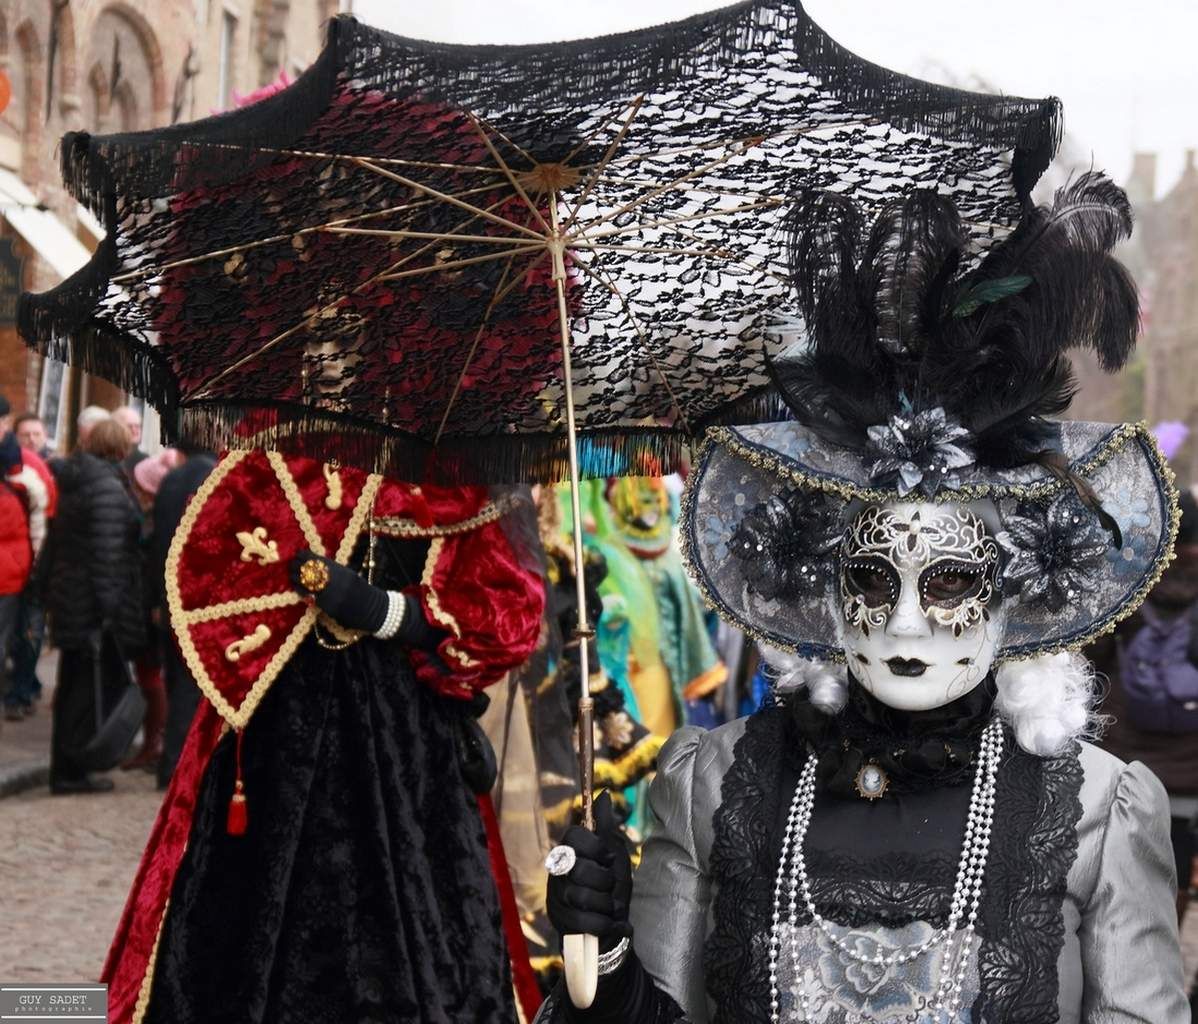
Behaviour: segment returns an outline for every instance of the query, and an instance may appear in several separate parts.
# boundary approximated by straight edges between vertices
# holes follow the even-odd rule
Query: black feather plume
[[[1138,302],[1134,282],[1110,251],[1130,234],[1133,216],[1125,193],[1102,175],[1089,172],[1057,192],[1050,206],[1029,207],[1014,231],[977,260],[970,259],[968,235],[950,198],[922,190],[884,208],[867,232],[863,215],[847,198],[824,193],[804,196],[789,218],[791,268],[810,343],[804,353],[771,366],[776,383],[796,418],[838,445],[863,449],[868,427],[888,422],[896,414],[943,407],[949,417],[972,432],[979,463],[996,466],[1025,463],[1050,444],[1055,430],[1045,419],[1065,412],[1077,387],[1066,353],[1072,348],[1090,348],[1109,372],[1121,368],[1132,352],[1138,327]]]

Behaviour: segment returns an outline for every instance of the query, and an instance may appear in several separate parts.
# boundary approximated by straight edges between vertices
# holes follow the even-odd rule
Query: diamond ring
[[[566,845],[560,845],[555,847],[550,851],[545,860],[545,867],[550,875],[561,876],[568,874],[575,865],[577,859],[575,850],[571,847]]]

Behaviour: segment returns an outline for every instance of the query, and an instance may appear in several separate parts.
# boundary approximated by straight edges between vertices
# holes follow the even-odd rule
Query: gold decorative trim
[[[431,540],[422,575],[422,585],[426,593],[427,604],[436,624],[450,632],[455,639],[460,640],[462,631],[455,618],[442,607],[432,582],[438,560],[446,538],[439,536]],[[456,659],[461,667],[467,669],[479,666],[480,662],[458,648],[455,642],[451,641],[445,645],[445,653]]]
[[[372,508],[383,479],[380,475],[371,473],[367,476],[344,533],[334,556],[335,561],[343,565],[347,564]]]
[[[248,531],[240,531],[235,534],[236,539],[242,546],[241,561],[246,562],[256,559],[260,566],[277,563],[279,559],[277,541],[269,540],[266,527],[259,525]]]
[[[335,561],[341,564],[347,564],[373,506],[382,483],[382,476],[370,473],[365,482],[335,556]],[[330,650],[342,650],[362,639],[367,633],[346,628],[323,612],[319,612],[317,620],[319,627],[328,631],[334,638],[334,644],[322,640],[318,628],[315,636],[322,646]]]
[[[131,1017],[131,1024],[142,1024],[148,1008],[152,987],[160,941],[170,903],[169,895],[164,905],[157,928],[153,945],[147,961],[146,969],[141,982]]]
[[[792,481],[805,488],[834,494],[847,500],[858,500],[874,503],[903,499],[896,489],[868,488],[838,477],[829,477],[807,472],[792,465],[780,455],[769,454],[742,440],[728,427],[715,427],[710,429],[701,446],[701,450],[711,444],[721,445],[738,458],[748,462],[757,468]],[[1055,493],[1066,486],[1065,482],[1052,475],[1034,484],[975,484],[936,493],[936,500],[966,502],[995,497],[1036,498]],[[1140,438],[1156,443],[1146,423],[1123,423],[1115,427],[1097,449],[1073,465],[1077,472],[1087,476],[1100,468],[1135,439]]]
[[[268,642],[272,635],[270,628],[264,623],[259,623],[251,633],[227,645],[224,653],[227,660],[234,663],[240,660],[243,655],[258,649]]]
[[[324,502],[326,508],[333,511],[340,509],[343,501],[343,488],[338,465],[331,463],[325,463],[322,468],[326,482],[327,492]]]
[[[476,515],[468,519],[448,524],[441,524],[425,527],[412,520],[398,517],[377,517],[374,521],[376,533],[383,536],[406,538],[421,538],[444,537],[465,533],[497,520],[510,511],[514,504],[511,499],[502,498],[496,502],[488,501]]]
[[[183,610],[179,613],[182,621],[189,625],[217,620],[242,614],[266,611],[303,603],[303,598],[293,590],[249,598],[242,598],[194,609]]]
[[[266,456],[278,480],[289,505],[312,552],[319,555],[326,555],[324,544],[284,457],[276,451],[267,451]]]
[[[234,708],[213,682],[191,635],[193,623],[211,621],[233,615],[284,607],[303,602],[301,597],[292,591],[240,599],[191,610],[184,609],[179,581],[179,567],[185,545],[208,500],[233,469],[251,453],[248,449],[228,451],[200,486],[187,506],[172,540],[166,561],[165,590],[171,622],[182,656],[198,687],[228,725],[235,729],[243,729],[273,682],[292,657],[316,622],[317,610],[313,605],[306,605],[300,618],[254,682],[238,707]],[[325,548],[285,460],[276,452],[267,452],[266,456],[273,469],[295,518],[312,551],[323,556]],[[382,480],[372,473],[367,479],[340,543],[334,559],[344,565],[356,543]]]

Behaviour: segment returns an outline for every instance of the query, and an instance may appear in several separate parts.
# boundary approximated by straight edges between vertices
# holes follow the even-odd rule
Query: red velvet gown
[[[102,976],[110,985],[110,1021],[120,1024],[325,1024],[329,1022],[508,1022],[516,1019],[499,906],[477,803],[459,773],[457,752],[470,696],[525,659],[535,644],[543,607],[542,580],[515,555],[495,506],[479,488],[417,488],[383,481],[372,498],[368,527],[360,514],[370,496],[364,474],[307,460],[253,454],[222,474],[223,461],[189,507],[168,563],[168,592],[180,645],[205,694],[154,828]],[[428,620],[446,633],[436,653],[366,636],[341,651],[326,631],[321,644],[309,626],[316,611],[284,598],[286,563],[318,533],[329,552],[355,550],[351,565],[365,558],[369,527],[378,535],[373,582],[419,596]],[[231,834],[231,798],[238,778],[246,798],[245,834]],[[245,611],[245,596],[279,595]]]

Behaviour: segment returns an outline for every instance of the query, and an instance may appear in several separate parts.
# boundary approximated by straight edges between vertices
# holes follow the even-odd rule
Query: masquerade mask
[[[981,517],[962,506],[920,503],[867,507],[853,520],[840,545],[840,602],[845,625],[845,646],[851,671],[884,702],[908,710],[920,710],[946,703],[977,685],[989,670],[1001,631],[991,621],[991,607],[995,599],[1000,550]]]

